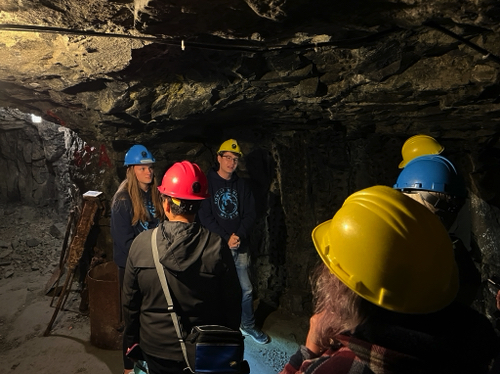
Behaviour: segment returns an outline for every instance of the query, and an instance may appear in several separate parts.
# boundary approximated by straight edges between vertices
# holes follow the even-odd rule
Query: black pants
[[[184,371],[187,365],[184,361],[176,361],[164,359],[148,355],[143,352],[143,355],[148,365],[149,374],[183,374],[190,373],[189,370]]]
[[[129,347],[127,347],[124,338],[122,341],[122,354],[124,369],[133,369],[134,367],[134,363],[126,356],[126,352]],[[120,311],[121,309],[121,292],[123,284],[124,275],[125,269],[120,267],[118,267],[118,273],[120,288]],[[121,315],[120,319],[123,321],[123,317]]]

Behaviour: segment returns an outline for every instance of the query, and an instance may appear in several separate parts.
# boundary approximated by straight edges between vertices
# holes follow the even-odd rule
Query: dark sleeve
[[[203,201],[200,208],[198,212],[198,217],[201,224],[211,232],[218,234],[224,239],[227,244],[232,233],[227,233],[222,226],[220,226],[215,217],[215,213],[212,210],[212,200],[211,202],[212,196]]]
[[[453,242],[455,261],[458,267],[459,279],[459,290],[456,299],[466,305],[471,305],[477,297],[478,292],[481,286],[481,275],[476,267],[472,258],[461,240],[450,235]]]
[[[279,374],[295,374],[298,370],[298,369],[294,367],[291,363],[287,363],[283,369]]]
[[[224,293],[224,305],[221,310],[225,314],[226,326],[236,330],[239,329],[241,321],[241,307],[242,293],[241,288],[232,256],[231,252],[226,243],[222,243],[223,245],[221,250],[222,260],[225,266],[226,271],[224,273],[222,278],[221,287]]]
[[[132,208],[129,200],[123,199],[116,202],[112,208],[111,213],[111,233],[113,241],[113,258],[115,263],[120,267],[125,267],[129,250],[136,235],[133,227],[131,223],[132,217]]]
[[[246,182],[242,180],[243,184],[243,188],[241,190],[243,193],[240,206],[240,214],[241,220],[240,225],[237,231],[236,230],[236,235],[243,239],[247,237],[254,223],[256,218],[255,201],[251,190]]]
[[[140,312],[142,300],[142,294],[138,284],[137,273],[138,269],[135,268],[131,259],[131,256],[129,256],[126,263],[122,291],[122,305],[123,317],[125,325],[124,336],[124,341],[127,347],[131,347],[135,343],[140,343]],[[134,245],[132,245],[131,251],[134,251]]]
[[[367,364],[357,361],[357,365],[355,365],[356,360],[359,360],[352,350],[347,350],[335,352],[328,350],[321,356],[316,355],[304,346],[301,346],[299,350],[293,355],[280,374],[294,374],[298,372],[304,374],[349,374],[353,373],[364,374],[373,373]]]
[[[306,347],[302,344],[295,354],[292,355],[289,361],[284,368],[279,374],[294,374],[301,368],[303,361],[318,357],[317,355],[316,355]]]

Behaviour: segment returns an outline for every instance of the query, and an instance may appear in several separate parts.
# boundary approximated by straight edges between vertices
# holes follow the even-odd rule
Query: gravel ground
[[[52,296],[46,294],[49,285],[54,284],[52,276],[58,267],[66,224],[66,217],[61,217],[49,208],[36,208],[16,203],[0,204],[0,362],[2,362],[2,373],[70,374],[74,373],[111,374],[122,374],[121,354],[120,350],[106,350],[95,347],[90,342],[90,317],[79,312],[79,306],[81,299],[78,289],[78,282],[74,281],[63,310],[58,311],[49,336],[43,335],[55,313],[56,297],[52,303]],[[246,349],[245,357],[249,362],[253,374],[270,374],[279,372],[300,343],[304,342],[307,329],[307,320],[290,316],[277,311],[269,314],[263,324],[263,328],[271,337],[271,342],[265,345],[259,345],[249,338],[245,339]],[[64,282],[65,274],[59,284]]]
[[[47,294],[54,282],[53,274],[58,268],[67,218],[58,216],[51,208],[37,208],[16,203],[0,204],[0,360],[3,372],[17,374],[35,373],[40,374],[69,373],[80,373],[105,374],[122,372],[121,351],[103,350],[90,345],[90,317],[78,311],[81,300],[78,283],[74,281],[63,308],[56,313],[57,297],[53,299],[52,294]],[[48,336],[43,336],[54,314],[56,318]],[[63,273],[59,285],[63,285],[67,273]]]

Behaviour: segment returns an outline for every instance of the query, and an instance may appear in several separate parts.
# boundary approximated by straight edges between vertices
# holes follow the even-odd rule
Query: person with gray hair
[[[473,309],[454,300],[460,284],[451,241],[446,230],[438,218],[423,206],[398,191],[386,186],[375,186],[357,192],[348,197],[332,219],[318,225],[312,232],[313,243],[322,261],[312,280],[315,307],[306,341],[286,364],[280,374],[486,374],[500,349],[500,341],[488,319]]]
[[[459,212],[466,201],[467,191],[464,181],[451,161],[441,155],[424,155],[413,159],[406,165],[399,175],[397,181],[393,187],[423,205],[438,217],[448,231],[456,220]],[[481,276],[467,248],[459,237],[449,232],[453,244],[455,257],[459,270],[460,288],[457,299],[470,306],[476,298],[481,285]]]

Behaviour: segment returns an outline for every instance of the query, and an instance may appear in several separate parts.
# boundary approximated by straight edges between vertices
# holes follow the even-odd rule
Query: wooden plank
[[[96,197],[84,196],[84,202],[83,209],[76,227],[76,232],[69,247],[69,252],[67,264],[69,269],[66,273],[66,279],[61,292],[53,315],[44,333],[44,337],[49,335],[58,313],[64,304],[71,289],[71,285],[73,281],[76,268],[83,254],[84,246],[94,221],[95,215],[100,205],[100,200]]]

